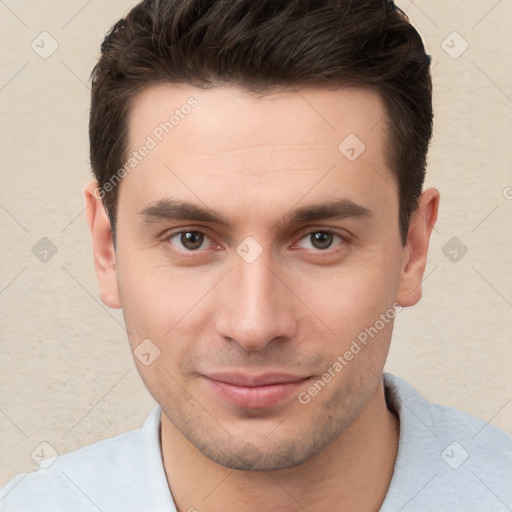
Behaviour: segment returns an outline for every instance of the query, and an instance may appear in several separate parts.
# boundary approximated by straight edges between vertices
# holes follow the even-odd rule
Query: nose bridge
[[[238,289],[237,293],[239,304],[250,311],[258,312],[263,312],[270,307],[270,302],[276,300],[276,296],[279,292],[276,288],[276,278],[269,268],[267,258],[260,256],[256,261],[249,263],[240,259],[235,266],[235,278],[237,282]]]
[[[286,297],[286,291],[271,269],[271,258],[269,250],[260,250],[260,254],[254,259],[244,258],[243,251],[241,256],[236,255],[234,266],[230,282],[229,299],[229,304],[226,310],[228,316],[224,318],[222,334],[234,340],[248,350],[256,350],[264,348],[266,344],[277,338],[283,339],[292,336],[295,328],[295,320],[290,299]],[[249,245],[249,253],[256,248]],[[247,248],[242,245],[241,249]]]

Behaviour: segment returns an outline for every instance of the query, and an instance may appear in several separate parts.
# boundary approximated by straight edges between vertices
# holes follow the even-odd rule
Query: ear
[[[436,188],[430,188],[423,192],[420,198],[418,209],[411,216],[410,224],[408,232],[407,243],[403,250],[404,258],[401,275],[400,285],[397,298],[397,302],[404,307],[414,305],[420,300],[422,292],[422,281],[426,265],[429,242],[432,230],[437,219],[440,193]]]
[[[116,259],[111,230],[110,222],[106,213],[100,193],[97,182],[94,181],[87,184],[84,190],[87,222],[92,236],[94,258],[96,273],[100,288],[100,298],[105,305],[112,308],[121,308],[120,303],[117,284]]]

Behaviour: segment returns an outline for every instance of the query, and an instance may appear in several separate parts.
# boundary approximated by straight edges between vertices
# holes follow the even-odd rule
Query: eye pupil
[[[192,250],[199,248],[202,244],[204,240],[204,234],[197,232],[185,232],[181,234],[181,242],[185,248]]]
[[[321,231],[311,234],[312,240],[312,244],[315,248],[320,249],[325,249],[331,246],[333,242],[333,234],[328,232]]]

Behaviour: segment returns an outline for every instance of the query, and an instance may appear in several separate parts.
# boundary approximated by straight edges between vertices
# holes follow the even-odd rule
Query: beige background
[[[0,274],[0,486],[17,473],[38,468],[30,454],[45,440],[61,454],[106,437],[139,427],[154,403],[140,381],[129,351],[120,311],[110,311],[99,302],[90,242],[83,209],[82,188],[89,179],[88,142],[89,74],[95,62],[104,33],[135,3],[125,0],[0,0],[0,178],[1,269]],[[432,401],[454,406],[512,432],[512,314],[512,171],[512,69],[511,0],[406,0],[398,2],[424,37],[429,54],[433,55],[435,98],[435,135],[430,156],[428,184],[440,188],[442,198],[440,217],[433,237],[421,304],[399,314],[387,370],[408,379]],[[48,237],[59,251],[46,264],[38,260],[31,249],[42,237]],[[58,49],[45,60],[31,48],[32,41],[51,49],[49,36],[38,36],[46,30],[58,43]],[[467,247],[467,253],[455,263],[448,258],[455,255],[446,244],[455,236]],[[463,49],[464,39],[470,46],[457,58],[452,58]]]

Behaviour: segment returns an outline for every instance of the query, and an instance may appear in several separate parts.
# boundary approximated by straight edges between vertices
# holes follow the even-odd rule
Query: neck
[[[161,431],[164,466],[169,484],[178,512],[223,512],[273,510],[286,510],[292,512],[334,510],[378,511],[389,488],[398,449],[399,425],[397,417],[387,408],[382,383],[351,425],[321,452],[304,463],[291,468],[273,471],[241,471],[223,467],[207,458],[185,439],[163,413]]]

